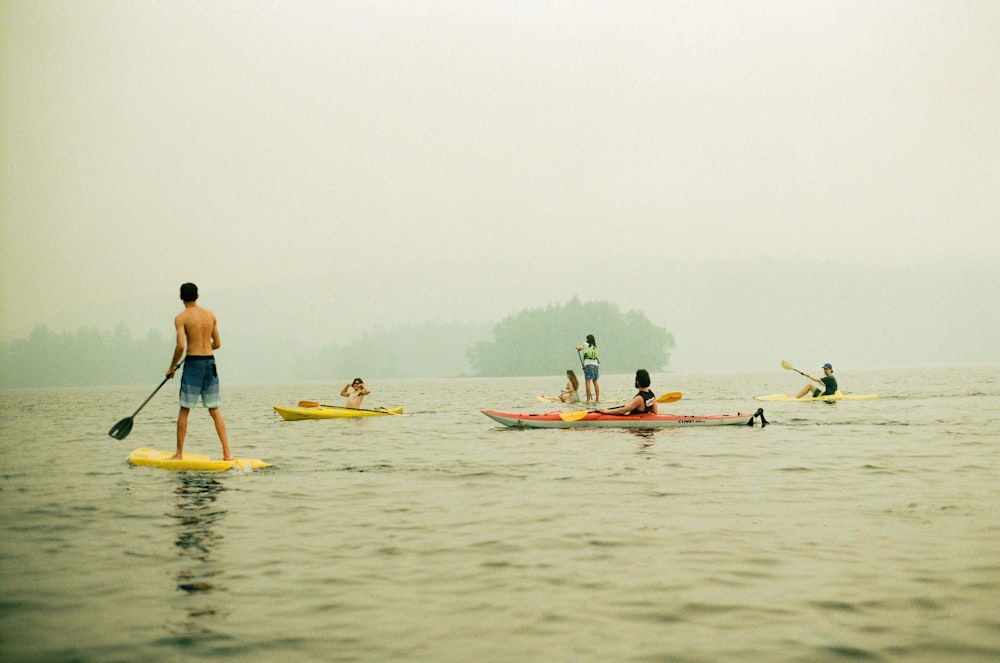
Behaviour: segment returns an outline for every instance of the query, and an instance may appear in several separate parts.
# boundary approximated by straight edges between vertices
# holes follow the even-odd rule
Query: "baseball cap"
[[[833,368],[831,364],[829,363],[825,363],[822,367],[823,369],[827,369],[832,370]]]

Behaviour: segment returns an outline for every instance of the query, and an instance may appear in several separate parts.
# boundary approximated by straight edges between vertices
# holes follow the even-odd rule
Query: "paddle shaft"
[[[133,423],[133,419],[156,394],[172,376],[166,376],[163,380],[154,390],[142,403],[131,416],[125,418],[116,423],[109,431],[109,436],[122,440],[130,433]],[[174,372],[183,364],[183,360],[174,367]]]
[[[130,418],[134,418],[153,397],[166,383],[171,377],[165,377],[163,381],[156,388],[142,403],[133,414]]]

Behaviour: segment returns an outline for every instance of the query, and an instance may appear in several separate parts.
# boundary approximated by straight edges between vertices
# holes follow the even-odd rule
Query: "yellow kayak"
[[[211,459],[208,455],[185,452],[181,460],[169,459],[173,452],[155,450],[148,448],[137,448],[130,453],[127,459],[129,463],[139,466],[148,466],[174,470],[205,471],[226,471],[234,468],[245,470],[266,468],[272,466],[263,460],[251,458],[239,458],[229,461],[221,459]]]
[[[851,394],[838,391],[830,395],[821,395],[816,397],[808,396],[798,398],[785,394],[776,394],[760,396],[755,397],[755,400],[761,401],[778,402],[803,402],[824,401],[826,402],[844,400],[873,400],[878,398],[878,394]]]
[[[369,409],[323,405],[307,401],[301,401],[298,407],[291,407],[271,406],[285,421],[291,421],[311,419],[350,418],[393,415],[401,415],[404,407]]]

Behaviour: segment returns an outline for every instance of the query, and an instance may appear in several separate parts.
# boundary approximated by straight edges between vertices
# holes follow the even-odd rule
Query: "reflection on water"
[[[639,442],[637,450],[641,452],[646,450],[653,446],[656,431],[652,429],[627,429],[628,432],[638,438],[638,443]]]
[[[222,573],[222,567],[216,563],[215,547],[224,539],[216,530],[227,512],[216,504],[219,494],[227,489],[221,482],[209,475],[198,473],[183,472],[178,475],[180,483],[175,490],[177,497],[174,513],[169,514],[178,528],[175,543],[179,556],[188,562],[177,574],[177,588],[190,596],[181,603],[185,614],[183,622],[185,632],[210,633],[203,621],[206,616],[214,616],[220,612],[214,603],[208,602],[214,592],[224,591],[217,579]]]

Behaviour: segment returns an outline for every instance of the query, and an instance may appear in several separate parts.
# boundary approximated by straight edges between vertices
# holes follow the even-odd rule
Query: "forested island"
[[[345,343],[312,348],[289,344],[287,340],[226,332],[219,355],[227,381],[252,383],[285,382],[339,379],[360,374],[370,379],[425,377],[558,375],[571,368],[580,368],[575,346],[582,343],[586,334],[594,334],[601,353],[602,372],[627,373],[641,367],[655,372],[666,368],[676,341],[670,332],[653,324],[641,311],[621,312],[617,306],[605,301],[583,302],[574,297],[566,304],[523,310],[492,326],[437,322],[384,329],[374,328]],[[0,343],[0,388],[56,387],[149,384],[164,374],[173,348],[173,338],[152,331],[137,338],[121,323],[113,330],[82,328],[74,332],[54,332],[43,326],[36,327],[27,338]]]

